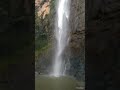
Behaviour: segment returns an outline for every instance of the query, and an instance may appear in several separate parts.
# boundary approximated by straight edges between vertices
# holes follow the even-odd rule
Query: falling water
[[[56,43],[55,48],[56,46],[55,50],[55,54],[53,55],[55,55],[54,59],[53,72],[52,74],[57,77],[62,76],[60,75],[64,75],[65,71],[65,61],[63,55],[63,53],[67,45],[68,45],[69,39],[68,35],[70,30],[69,27],[69,17],[70,9],[69,11],[70,5],[70,0],[58,0],[58,5],[56,11],[57,9],[56,13],[57,12],[56,20],[55,25],[56,23],[55,28],[55,33]]]

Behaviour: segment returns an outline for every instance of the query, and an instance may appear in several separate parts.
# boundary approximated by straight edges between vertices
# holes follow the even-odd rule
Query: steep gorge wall
[[[79,54],[78,56],[82,54],[84,51],[84,47],[85,31],[85,0],[72,0],[71,2],[71,6],[70,11],[71,9],[70,17],[70,21],[71,37],[70,44],[72,52],[74,53],[71,53],[75,55]],[[44,16],[48,15],[49,16],[48,20],[50,24],[47,26],[49,29],[49,31],[53,32],[52,31],[54,30],[50,30],[55,28],[54,27],[54,22],[55,14],[56,12],[54,6],[53,8],[53,4],[55,4],[55,0],[36,0],[36,7],[38,7],[38,16],[43,19],[47,18]],[[47,24],[43,22],[40,22],[44,24],[43,25]]]
[[[85,28],[85,0],[72,0],[71,3],[71,10],[70,21],[70,25],[73,33],[74,32],[79,31],[83,31]]]
[[[71,4],[70,11],[71,9],[70,18],[70,24],[71,34],[70,45],[69,45],[71,53],[70,58],[71,63],[72,65],[71,70],[68,71],[69,74],[74,76],[79,79],[81,78],[84,79],[83,76],[84,78],[84,71],[85,55],[85,44],[84,46],[85,38],[85,0],[71,0]],[[54,27],[55,15],[56,14],[55,7],[55,0],[41,0],[46,2],[39,2],[38,6],[37,4],[38,10],[38,14],[39,18],[40,18],[44,19],[41,21],[47,20],[49,23],[47,27],[48,27],[49,32],[53,32]],[[44,70],[45,68],[49,68],[50,67],[49,63],[49,59],[46,58],[49,58],[53,55],[51,55],[51,51],[50,54],[48,51],[47,56],[45,55],[46,56],[41,56],[39,61],[40,62],[36,63],[37,65],[36,70],[41,71],[40,74],[43,71],[44,74],[45,71]],[[46,22],[41,22],[43,26],[46,26]],[[49,14],[48,12],[46,8],[49,8]],[[51,33],[52,37],[54,37],[53,33]],[[49,5],[47,5],[47,7],[44,6],[49,3]],[[46,63],[46,65],[44,64],[41,63]],[[46,72],[49,71],[48,69]],[[44,30],[46,30],[45,27]],[[44,14],[39,14],[42,13]],[[42,69],[42,70],[38,70],[41,69]],[[77,70],[76,68],[77,66]],[[44,15],[45,14],[47,15]]]
[[[84,51],[85,53],[84,48],[85,44],[84,46],[85,34],[85,0],[72,0],[71,5],[71,10],[70,21],[71,35],[71,39],[70,43],[73,56],[74,55],[76,55],[81,57],[84,58]]]

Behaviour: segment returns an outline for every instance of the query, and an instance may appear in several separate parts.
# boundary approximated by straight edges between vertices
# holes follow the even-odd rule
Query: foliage
[[[35,51],[37,52],[41,52],[42,48],[46,47],[46,46],[48,42],[47,37],[47,33],[44,28],[44,25],[42,24],[44,24],[41,19],[37,16],[37,13],[35,13],[35,17],[36,15],[35,20]],[[40,55],[35,55],[38,56]]]
[[[54,28],[54,24],[55,10],[55,0],[51,0],[50,7],[50,11],[49,15],[46,15],[44,19],[39,17],[37,13],[38,12],[38,8],[35,8],[35,54],[36,58],[38,58],[42,52],[46,51],[50,45],[49,41],[50,41],[53,35],[52,33]]]

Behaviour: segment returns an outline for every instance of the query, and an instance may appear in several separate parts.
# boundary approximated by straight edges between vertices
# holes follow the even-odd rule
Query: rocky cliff
[[[71,39],[70,43],[71,41],[70,45],[71,43],[72,54],[76,55],[83,57],[84,57],[84,55],[83,56],[81,55],[84,54],[84,47],[85,45],[84,46],[85,32],[85,0],[72,0],[71,7],[71,13],[70,18],[71,16],[70,20],[71,32]]]
[[[37,13],[39,17],[44,19],[46,15],[48,15],[50,11],[50,1],[52,0],[36,0],[35,3],[35,7],[37,8],[38,12]]]
[[[85,36],[85,32],[84,34],[85,30],[85,0],[72,0],[71,7],[70,21],[71,35],[71,39],[70,44],[72,49],[73,47],[73,52],[77,50],[78,52],[76,53],[79,54],[81,50],[83,53],[84,42]],[[52,0],[36,0],[36,6],[38,11],[37,13],[39,17],[40,18],[45,19],[46,17],[44,16],[49,15],[49,18],[48,18],[50,22],[52,27],[54,27],[54,23],[50,21],[53,21],[54,19],[55,13],[54,15],[55,11],[55,8],[53,7],[52,6],[54,0],[50,1]],[[40,22],[44,24],[43,25],[47,24],[43,22]],[[50,6],[51,4],[51,8]],[[53,12],[54,10],[54,14]],[[47,27],[49,27],[48,25]],[[76,50],[74,50],[75,48]]]
[[[70,21],[71,37],[70,43],[69,47],[70,46],[71,55],[70,59],[71,57],[71,63],[73,64],[69,72],[73,72],[68,74],[70,74],[73,75],[74,72],[74,75],[74,76],[79,78],[80,77],[81,79],[81,74],[83,79],[84,73],[84,69],[85,57],[84,59],[85,55],[84,42],[85,38],[85,0],[72,0],[71,3],[70,11],[71,9],[70,17]],[[54,19],[56,11],[55,10],[55,0],[36,0],[36,7],[38,11],[37,10],[38,17],[42,19],[42,24],[44,26],[48,28],[49,33],[51,34],[50,32],[52,32],[54,28]],[[46,60],[48,60],[47,58],[43,56],[41,56],[42,59],[38,58],[41,60],[46,58]],[[47,26],[46,25],[46,22],[43,22],[44,21],[46,20],[50,23],[48,24],[47,25]],[[44,67],[45,70],[45,67],[49,67],[49,65],[43,66],[43,65],[40,67]],[[39,70],[40,66],[41,65],[38,65],[37,70]],[[50,56],[52,55],[48,55],[51,53],[47,53],[49,58],[49,56]],[[44,60],[43,63],[45,63],[46,61]],[[46,30],[46,28],[42,28],[45,30]],[[43,62],[39,62],[39,64],[41,63]],[[53,36],[53,35],[50,36],[54,37]],[[76,69],[77,67],[77,71]],[[48,61],[47,62],[48,63]]]

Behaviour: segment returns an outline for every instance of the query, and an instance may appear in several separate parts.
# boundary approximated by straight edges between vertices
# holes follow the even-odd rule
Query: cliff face
[[[84,58],[84,54],[83,56],[84,52],[84,48],[85,44],[84,46],[85,32],[85,0],[72,0],[71,5],[71,12],[70,19],[71,33],[71,39],[70,43],[72,52],[71,53],[76,56],[76,55],[81,57]]]
[[[69,74],[74,76],[75,77],[79,80],[83,80],[84,82],[85,71],[84,73],[85,59],[85,0],[71,0],[71,9],[70,20],[71,36],[70,44],[71,54],[71,64],[72,64],[71,68],[69,72],[70,72]]]
[[[35,0],[35,7],[38,7],[40,5],[41,1],[42,0]]]
[[[85,0],[72,0],[71,3],[71,7],[70,11],[71,9],[70,18],[70,23],[71,35],[71,39],[70,43],[71,49],[73,53],[71,53],[76,55],[84,52],[84,45],[85,33],[84,35],[85,29]],[[52,14],[54,13],[50,11],[54,11],[55,12],[55,8],[52,7],[53,2],[52,4],[51,0],[40,0],[36,0],[36,7],[38,7],[38,16],[43,19],[45,19],[46,14],[47,15],[51,16],[49,15],[53,16],[52,15],[54,16],[50,18],[49,19],[50,22],[52,27],[54,27],[54,23],[51,22],[52,20],[53,22],[55,14]],[[51,8],[50,6],[51,3]],[[53,1],[55,0],[52,0]]]
[[[85,0],[71,0],[70,15],[70,26],[69,24],[71,31],[71,38],[69,46],[70,48],[71,53],[70,58],[72,66],[70,70],[67,72],[71,75],[76,76],[74,77],[81,79],[79,78],[83,78],[84,74],[84,63],[85,57],[84,59],[85,52],[84,45],[85,47],[84,43],[85,37]],[[40,3],[38,4],[37,2],[36,5],[38,12],[39,19],[40,17],[42,20],[41,24],[43,25],[41,26],[46,26],[44,27],[48,27],[48,31],[51,32],[51,31],[53,32],[54,27],[55,13],[56,15],[55,6],[55,0],[38,0],[36,1]],[[39,64],[37,67],[37,70],[39,70],[39,69],[44,67],[44,69],[50,66],[49,63],[48,59],[46,57],[46,56],[43,55],[40,60],[42,61],[38,63],[41,63],[41,68]],[[46,20],[50,23],[48,24],[47,25],[47,26],[46,25],[46,22],[43,22]],[[52,56],[51,53],[47,53],[48,57],[51,56]],[[47,65],[42,65],[42,63],[43,63],[47,61],[47,63]],[[42,59],[44,58],[45,59],[46,58],[46,60],[46,61],[44,59],[44,62]],[[45,30],[46,30],[46,28],[42,28]],[[78,68],[76,71],[76,67]],[[52,35],[53,37],[53,34]],[[69,73],[70,72],[72,73]]]
[[[50,1],[52,0],[36,0],[35,3],[35,7],[39,8],[38,9],[38,13],[37,11],[39,17],[44,19],[46,15],[48,15],[50,11]]]
[[[71,3],[71,16],[70,14],[71,18],[70,16],[70,22],[71,24],[70,25],[73,33],[74,32],[79,31],[83,31],[85,28],[85,0],[72,0]]]

